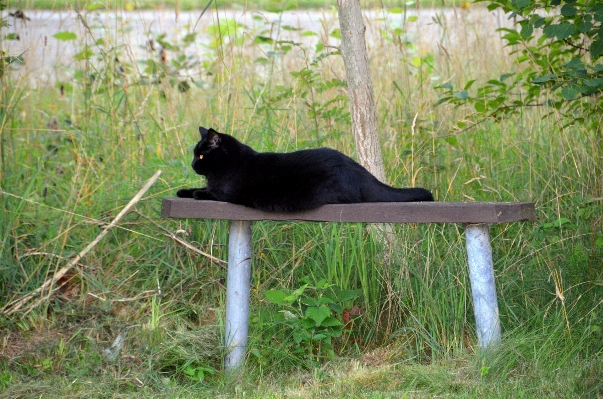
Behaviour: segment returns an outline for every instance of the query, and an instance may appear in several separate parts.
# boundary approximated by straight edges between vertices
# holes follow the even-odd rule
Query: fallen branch
[[[32,292],[24,296],[20,299],[6,304],[0,311],[2,313],[6,315],[11,315],[22,309],[26,304],[46,291],[46,295],[42,296],[36,301],[28,306],[23,315],[25,315],[38,306],[53,294],[59,287],[54,287],[55,283],[60,279],[72,268],[93,248],[108,234],[109,230],[116,226],[119,221],[135,206],[155,182],[161,174],[161,170],[158,170],[145,184],[141,189],[112,221],[104,229],[104,230],[64,267],[57,271],[52,278],[46,280],[42,285]]]
[[[212,255],[200,250],[192,244],[183,239],[179,238],[175,233],[173,233],[145,215],[139,212],[136,213],[140,216],[148,221],[163,232],[163,235],[170,238],[184,246],[192,251],[205,257],[209,259],[213,262],[218,263],[223,269],[227,270],[227,268],[222,265],[227,265],[228,262],[221,259],[217,258]]]

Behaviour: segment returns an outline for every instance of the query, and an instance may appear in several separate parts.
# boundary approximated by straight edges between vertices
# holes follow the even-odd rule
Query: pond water
[[[26,20],[8,17],[10,27],[1,29],[3,34],[12,33],[16,40],[3,40],[0,44],[9,55],[23,55],[23,64],[13,69],[12,73],[33,85],[53,84],[57,81],[68,79],[81,61],[76,59],[87,47],[94,54],[111,51],[133,65],[139,65],[145,60],[158,57],[159,47],[157,39],[162,34],[169,43],[182,45],[187,33],[196,32],[195,40],[183,52],[201,57],[209,52],[216,53],[212,46],[216,31],[226,32],[222,43],[247,42],[249,46],[225,46],[221,51],[257,51],[259,55],[270,51],[270,45],[253,45],[253,40],[259,36],[276,40],[292,40],[311,50],[318,43],[336,47],[339,43],[336,32],[339,26],[336,9],[331,10],[289,11],[278,14],[264,11],[234,10],[210,10],[202,16],[200,11],[181,12],[177,13],[173,10],[118,11],[110,12],[87,11],[80,14],[74,11],[25,11]],[[501,12],[489,12],[483,8],[411,10],[406,13],[391,13],[385,10],[373,10],[364,12],[367,29],[366,37],[370,56],[376,56],[380,43],[388,38],[396,37],[411,41],[427,51],[435,51],[440,47],[452,52],[456,46],[494,46],[503,48],[499,34],[493,34],[496,28],[512,25]],[[76,37],[71,40],[59,40],[54,35],[60,32],[72,32]]]

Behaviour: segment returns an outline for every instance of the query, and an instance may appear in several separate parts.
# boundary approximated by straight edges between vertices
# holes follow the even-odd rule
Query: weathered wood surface
[[[536,221],[535,207],[533,203],[516,202],[510,203],[498,202],[494,203],[480,202],[419,202],[395,203],[330,204],[312,210],[292,213],[278,213],[266,212],[230,203],[177,198],[167,198],[162,201],[162,217],[258,221],[256,220],[290,221],[364,222],[371,223],[498,223],[522,221]]]

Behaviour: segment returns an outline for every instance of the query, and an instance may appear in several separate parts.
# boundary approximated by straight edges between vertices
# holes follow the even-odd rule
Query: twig
[[[226,270],[228,269],[222,265],[229,263],[221,259],[215,257],[205,252],[200,250],[193,245],[186,241],[178,237],[173,233],[165,228],[161,226],[151,219],[145,215],[139,212],[136,213],[143,218],[150,222],[158,228],[163,231],[163,235],[170,238],[193,251],[201,255],[206,257],[212,261],[219,264],[223,268]]]
[[[52,278],[46,280],[40,287],[16,301],[9,303],[2,308],[0,312],[9,315],[13,314],[23,308],[26,304],[46,290],[49,291],[43,296],[29,306],[24,315],[28,313],[49,297],[57,288],[52,286],[60,279],[73,267],[94,247],[101,241],[104,236],[108,234],[109,230],[116,226],[119,221],[139,202],[142,197],[156,181],[162,172],[159,169],[145,184],[141,189],[113,220],[112,222],[108,224],[104,230],[91,242],[74,258],[64,267],[57,271]]]

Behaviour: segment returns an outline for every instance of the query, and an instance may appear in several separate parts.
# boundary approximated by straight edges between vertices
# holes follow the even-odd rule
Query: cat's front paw
[[[193,198],[193,193],[198,189],[181,189],[177,191],[176,195],[180,198]]]

